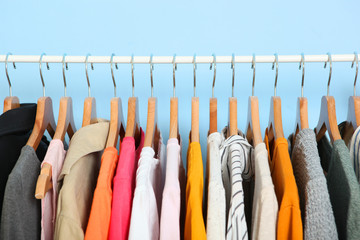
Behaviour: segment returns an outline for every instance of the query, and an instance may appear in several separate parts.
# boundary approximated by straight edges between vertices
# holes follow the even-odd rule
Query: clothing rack
[[[209,64],[214,62],[214,56],[176,56],[174,62],[174,56],[155,56],[151,58],[153,64],[190,64],[197,63],[204,64],[208,63]],[[126,64],[149,64],[151,56],[113,56],[113,63]],[[253,63],[253,56],[234,56],[234,60],[232,56],[216,56],[216,63]],[[40,55],[8,55],[8,62],[25,63],[39,63],[40,59]],[[352,54],[337,54],[331,55],[332,62],[351,62],[355,61],[356,52]],[[301,63],[301,55],[278,55],[278,63]],[[329,55],[326,54],[322,55],[304,55],[304,62],[322,62],[324,63],[329,61]],[[88,63],[110,63],[111,60],[111,56],[88,56]],[[275,63],[275,55],[266,55],[262,56],[255,56],[255,63]],[[65,56],[65,63],[85,63],[86,56]],[[63,56],[52,56],[44,55],[42,61],[46,63],[63,63]],[[0,55],[0,62],[6,62],[6,55]],[[360,58],[360,54],[358,54],[358,58]]]

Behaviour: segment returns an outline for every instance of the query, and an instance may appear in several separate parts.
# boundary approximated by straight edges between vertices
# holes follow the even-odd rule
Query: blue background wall
[[[159,1],[40,1],[0,1],[0,54],[12,53],[22,55],[35,55],[44,52],[48,55],[85,55],[89,52],[93,55],[151,55],[199,55],[250,55],[254,52],[258,55],[281,54],[324,54],[328,52],[339,54],[360,52],[360,32],[359,23],[360,2],[355,0],[335,1],[278,1],[198,1],[184,0],[175,2],[158,0]],[[285,63],[279,65],[278,94],[282,99],[283,122],[285,135],[288,136],[294,129],[296,99],[300,94],[301,72],[296,64]],[[315,127],[319,117],[321,96],[325,94],[329,69],[323,69],[323,63],[307,63],[306,68],[304,93],[309,103],[309,122],[311,127]],[[35,102],[42,93],[38,64],[25,64],[17,63],[17,70],[9,69],[13,87],[13,94],[19,97],[21,102]],[[176,91],[179,98],[180,130],[184,141],[183,154],[186,153],[188,141],[187,136],[190,129],[190,111],[193,81],[192,65],[179,65],[176,75],[177,86]],[[351,63],[334,63],[330,94],[336,98],[337,116],[339,123],[346,118],[348,97],[353,93],[354,69],[350,69]],[[172,65],[155,65],[154,74],[154,94],[159,98],[159,122],[165,141],[168,137],[169,125],[169,100],[172,95]],[[109,118],[110,106],[110,99],[113,95],[112,83],[109,65],[97,64],[94,71],[90,71],[90,79],[92,86],[92,94],[97,100],[98,117]],[[206,136],[208,128],[209,102],[213,73],[207,64],[199,64],[197,72],[197,94],[200,98],[200,131],[203,156],[206,156]],[[271,69],[271,64],[257,64],[255,95],[259,96],[261,124],[263,134],[268,121],[270,97],[273,93],[274,73]],[[83,101],[87,94],[86,78],[83,64],[70,64],[67,73],[68,95],[73,97],[77,128],[81,125]],[[235,95],[238,99],[238,122],[240,130],[245,130],[248,97],[251,93],[252,72],[249,64],[236,64]],[[231,72],[230,64],[218,64],[215,91],[215,95],[218,99],[218,121],[219,131],[227,122],[228,98],[231,94]],[[140,119],[142,127],[146,128],[147,99],[150,95],[149,65],[135,65],[135,93],[140,99]],[[46,84],[46,93],[53,98],[55,118],[57,118],[60,97],[63,95],[61,64],[50,64],[50,71],[44,70],[44,77]],[[127,100],[131,93],[131,73],[129,65],[120,65],[116,72],[117,92],[122,97],[125,114],[127,109]],[[0,66],[0,95],[2,99],[9,94],[4,68]]]

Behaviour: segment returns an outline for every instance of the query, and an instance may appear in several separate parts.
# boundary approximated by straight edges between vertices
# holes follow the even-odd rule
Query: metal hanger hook
[[[153,55],[151,53],[149,62],[150,66],[150,72],[151,88],[151,97],[153,97],[153,68],[154,68],[152,60],[153,59]]]
[[[252,63],[251,67],[253,70],[253,74],[252,89],[252,96],[254,96],[254,93],[255,79],[256,63],[255,60],[255,55],[254,53],[252,59]]]
[[[133,64],[134,60],[134,56],[132,53],[130,64],[131,62],[131,66],[132,80],[132,97],[134,97],[134,62]]]
[[[9,96],[12,97],[12,87],[10,79],[8,72],[8,66],[7,68],[8,59],[9,55],[12,55],[12,53],[7,53],[5,60],[5,70],[9,86]],[[13,64],[14,69],[16,69],[16,66],[14,61]]]
[[[116,55],[113,53],[110,58],[110,62],[111,72],[114,88],[114,97],[116,97],[116,83],[114,75],[113,66],[113,57]],[[116,62],[115,64],[115,68],[118,69],[118,66]]]
[[[193,67],[194,83],[194,98],[196,95],[196,71],[197,67],[196,62],[196,54],[194,54],[193,59]]]
[[[331,80],[332,72],[332,58],[330,53],[327,53],[328,57],[328,60],[324,65],[324,69],[325,67],[326,69],[327,63],[328,62],[329,62],[330,68],[329,73],[329,77],[327,87],[327,96],[329,96],[329,89]]]
[[[355,74],[354,87],[354,96],[356,96],[356,85],[358,73],[359,61],[357,52],[354,52],[354,59],[351,66],[352,68],[354,67],[354,63],[356,63],[356,70]]]
[[[299,69],[300,71],[302,67],[302,75],[301,90],[301,97],[305,96],[304,95],[303,92],[304,82],[305,68],[305,64],[304,53],[302,53],[301,56],[301,60],[299,65]]]
[[[212,53],[213,61],[210,65],[210,70],[212,70],[213,68],[214,65],[214,72],[213,78],[212,91],[212,98],[214,98],[214,91],[216,76],[216,56],[217,55],[213,54]]]
[[[65,70],[68,70],[68,64],[65,60],[65,58],[67,54],[66,53],[63,55],[62,64],[62,71],[63,75],[64,89],[64,95],[66,98],[67,94],[67,86],[65,74]]]
[[[88,97],[91,97],[91,91],[89,78],[88,71],[88,57],[92,55],[91,54],[87,54],[85,60],[85,68],[86,76],[88,87]],[[94,70],[93,63],[91,63],[91,69]]]
[[[174,54],[173,59],[173,63],[172,61],[173,67],[173,96],[175,99],[175,88],[176,84],[175,79],[175,72],[177,69],[177,65],[175,60],[176,58],[176,54]]]
[[[274,96],[276,97],[277,79],[278,81],[278,64],[279,66],[278,61],[278,54],[276,53],[273,55],[275,56],[275,60],[272,65],[272,70],[274,70],[275,63],[276,65],[276,73],[275,77],[274,92]]]
[[[42,73],[42,59],[44,55],[45,55],[47,54],[43,53],[40,55],[39,66],[40,76],[43,88],[43,95],[45,98],[45,85]],[[46,61],[47,70],[50,70],[49,65]]]
[[[234,91],[235,75],[235,64],[234,60],[235,60],[234,54],[232,54],[231,69],[232,67],[232,97],[234,97]]]

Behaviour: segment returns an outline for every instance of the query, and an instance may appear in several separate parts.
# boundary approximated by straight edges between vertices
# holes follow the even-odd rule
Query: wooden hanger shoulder
[[[140,134],[139,125],[139,121],[138,98],[136,97],[130,97],[128,101],[128,109],[127,122],[126,126],[125,137],[132,137],[137,138]]]
[[[192,97],[192,100],[191,105],[192,103],[191,110],[191,142],[199,142],[200,139],[199,134],[199,98],[197,97]]]
[[[329,135],[332,142],[341,139],[341,136],[338,128],[336,116],[335,100],[334,97],[330,96],[323,96],[321,102],[321,106],[320,115],[317,127],[316,128],[317,141],[321,139],[325,134],[326,130],[329,132]]]
[[[229,121],[228,123],[229,127],[228,136],[238,135],[237,118],[237,99],[234,97],[230,97],[229,100]]]
[[[14,96],[12,97],[6,97],[4,100],[4,105],[3,112],[5,112],[12,109],[19,108],[20,106],[20,102],[18,97]]]
[[[217,98],[210,98],[209,105],[210,118],[209,123],[209,134],[219,131],[217,129]]]
[[[246,129],[246,136],[249,142],[253,141],[253,146],[256,147],[259,143],[263,142],[261,132],[260,124],[259,111],[258,98],[254,96],[250,96],[248,102],[248,113]]]
[[[281,98],[279,97],[271,97],[270,114],[268,127],[269,135],[269,142],[273,139],[284,138],[284,136],[282,124],[281,102]]]
[[[348,106],[347,121],[352,127],[354,131],[355,131],[358,126],[360,126],[360,97],[358,96],[351,96],[350,98],[349,96]]]
[[[48,191],[53,188],[52,181],[52,167],[50,164],[46,163],[44,163],[41,169],[41,171],[37,181],[35,193],[35,198],[38,199],[43,199]]]
[[[84,102],[84,107],[83,118],[82,127],[89,125],[95,122],[96,122],[96,102],[95,98],[91,97],[87,97]]]
[[[72,137],[76,130],[74,120],[73,112],[72,101],[71,97],[63,97],[60,99],[60,103],[59,112],[56,130],[54,135],[54,139],[58,139],[62,141],[64,141],[65,135],[67,132],[70,138]]]
[[[146,132],[145,134],[144,147],[153,147],[154,142],[154,138],[155,132],[157,129],[157,119],[156,115],[157,107],[157,98],[153,97],[152,97],[148,99],[148,104],[147,121]]]
[[[121,98],[115,97],[111,99],[110,106],[110,124],[106,147],[115,147],[116,149],[118,139],[120,134],[120,140],[122,135],[123,136],[124,136],[125,130],[125,125],[123,115]]]
[[[176,97],[172,97],[170,100],[170,125],[169,138],[178,138],[178,98]]]
[[[42,97],[38,99],[36,115],[34,127],[30,136],[27,142],[27,144],[36,150],[42,138],[45,131],[46,130],[49,132],[50,136],[54,136],[56,126],[54,118],[52,103],[52,101],[50,97]]]
[[[299,97],[297,100],[296,118],[296,122],[294,132],[295,136],[297,133],[297,132],[303,129],[309,128],[308,119],[308,103],[307,98],[303,97]]]

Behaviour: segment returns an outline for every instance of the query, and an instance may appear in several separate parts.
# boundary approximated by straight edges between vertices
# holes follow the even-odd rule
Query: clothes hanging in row
[[[36,103],[10,110],[0,115],[0,147],[4,153],[1,163],[2,205],[0,239],[165,239],[360,239],[360,190],[358,178],[359,168],[359,128],[350,136],[346,137],[340,123],[340,132],[347,143],[341,139],[330,143],[325,135],[317,142],[314,131],[306,127],[288,139],[281,137],[270,139],[266,128],[264,141],[254,147],[240,130],[231,136],[228,126],[220,132],[212,132],[207,139],[206,171],[204,175],[200,142],[189,140],[185,172],[181,156],[182,141],[180,137],[170,138],[165,146],[161,133],[152,147],[144,146],[145,135],[140,127],[138,137],[132,136],[123,138],[119,145],[119,151],[114,147],[106,147],[110,126],[109,121],[100,119],[79,129],[72,137],[68,147],[60,140],[54,139],[49,142],[44,136],[36,150],[26,144],[35,121]],[[51,166],[52,186],[41,201],[33,197],[41,169],[46,163]]]

